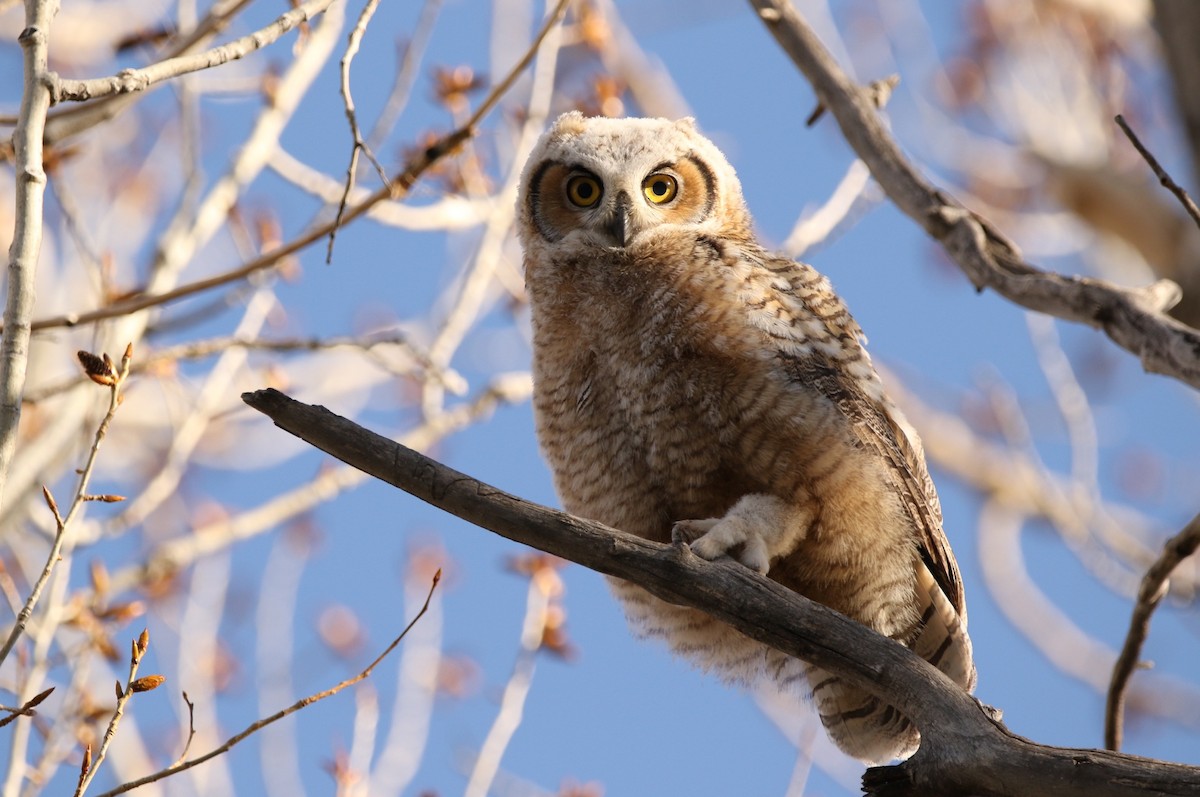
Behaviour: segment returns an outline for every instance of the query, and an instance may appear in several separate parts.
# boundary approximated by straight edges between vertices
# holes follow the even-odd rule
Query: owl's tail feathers
[[[920,735],[915,726],[894,708],[865,691],[850,685],[823,670],[810,666],[807,671],[817,712],[831,740],[846,754],[869,764],[883,764],[897,758],[905,758],[913,754],[919,745]]]
[[[912,755],[920,744],[920,734],[916,727],[896,709],[868,693],[814,667],[807,667],[807,674],[818,713],[831,739],[847,754],[871,764],[882,764]],[[975,687],[976,673],[965,622],[924,567],[919,566],[918,593],[922,601],[920,623],[904,640],[919,655],[968,691]]]
[[[918,565],[918,594],[922,601],[922,618],[914,641],[907,643],[912,650],[969,692],[974,690],[977,678],[970,639],[967,633],[965,611],[961,616],[924,565]]]

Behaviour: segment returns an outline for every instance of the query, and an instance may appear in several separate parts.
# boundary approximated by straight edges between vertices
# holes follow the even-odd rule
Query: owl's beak
[[[631,233],[630,213],[631,203],[627,192],[621,191],[617,196],[611,217],[604,225],[603,230],[615,246],[624,248],[628,244]]]

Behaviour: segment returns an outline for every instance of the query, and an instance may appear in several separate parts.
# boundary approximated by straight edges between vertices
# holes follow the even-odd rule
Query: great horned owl
[[[560,117],[535,148],[523,173],[518,210],[533,328],[534,400],[538,434],[566,510],[655,541],[683,537],[699,555],[711,559],[727,554],[784,585],[908,646],[969,691],[976,679],[960,574],[943,532],[941,511],[918,440],[886,395],[862,343],[862,332],[826,279],[809,266],[768,252],[757,242],[734,170],[714,144],[699,134],[691,120],[590,118],[571,112]],[[807,676],[821,721],[840,749],[876,764],[911,754],[919,744],[918,730],[892,707],[818,669],[778,653],[695,610],[667,604],[629,583],[612,580],[634,629],[730,680],[746,682],[765,676],[788,688]]]

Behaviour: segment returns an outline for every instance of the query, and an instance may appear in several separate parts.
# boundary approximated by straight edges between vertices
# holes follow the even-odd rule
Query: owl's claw
[[[700,520],[685,520],[677,522],[673,525],[671,532],[672,543],[678,545],[690,545],[709,531],[721,519],[715,518]]]
[[[699,556],[712,562],[726,555],[761,574],[767,574],[772,559],[789,554],[806,535],[813,519],[812,511],[804,504],[790,503],[770,494],[747,494],[738,500],[722,518],[681,520],[673,526],[672,540],[686,544]]]
[[[727,515],[725,518],[715,518],[679,521],[672,527],[672,541],[687,544],[693,552],[702,558],[712,561],[729,556],[749,568],[764,575],[769,571],[770,557],[766,541],[745,518]]]

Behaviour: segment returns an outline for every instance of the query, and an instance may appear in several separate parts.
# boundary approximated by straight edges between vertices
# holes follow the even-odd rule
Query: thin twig
[[[157,772],[125,783],[97,797],[113,797],[194,767],[223,754],[245,739],[259,730],[314,703],[336,694],[348,687],[358,683],[369,677],[378,664],[394,650],[427,611],[434,592],[441,578],[440,568],[434,575],[424,605],[391,644],[364,669],[352,678],[345,680],[330,688],[310,695],[275,713],[253,723],[218,747],[196,758],[176,763]]]
[[[80,477],[71,506],[65,517],[61,515],[49,490],[44,487],[43,494],[56,522],[56,533],[44,567],[19,614],[0,652],[0,665],[4,662],[26,626],[46,584],[58,562],[66,540],[66,533],[73,519],[86,502],[87,490],[103,439],[121,401],[121,390],[128,375],[132,358],[132,347],[128,345],[118,370],[105,356],[104,362],[108,365],[108,372],[98,375],[109,380],[109,407],[97,429],[85,464],[80,472]],[[85,363],[90,374],[94,369]],[[96,360],[95,355],[88,355]]]
[[[1115,751],[1119,750],[1122,740],[1125,693],[1129,681],[1138,664],[1141,650],[1149,631],[1150,618],[1166,593],[1170,575],[1177,566],[1200,547],[1200,515],[1196,515],[1184,529],[1167,541],[1161,554],[1145,574],[1140,586],[1124,644],[1114,667],[1106,704],[1105,719],[1105,748]]]
[[[36,715],[35,707],[45,700],[55,689],[55,687],[51,687],[31,698],[22,705],[18,707],[0,707],[0,711],[8,713],[9,715],[0,720],[0,728],[14,721],[18,716],[32,716]]]
[[[154,473],[141,487],[139,492],[108,525],[112,528],[123,530],[139,525],[174,494],[187,469],[192,456],[217,413],[237,375],[243,368],[249,355],[245,348],[230,348],[220,354],[216,362],[205,374],[186,413],[173,421],[170,440]],[[259,334],[276,302],[275,295],[268,285],[261,285],[247,303],[234,335],[243,338],[253,337]]]
[[[187,739],[181,753],[172,766],[176,766],[185,761],[189,750],[196,734],[194,713],[195,707],[194,703],[190,700],[186,691],[181,691],[182,698],[187,707],[188,711],[189,730]]]
[[[464,125],[441,138],[414,158],[406,168],[391,181],[391,185],[377,190],[362,202],[349,208],[342,219],[343,226],[363,215],[378,203],[388,199],[395,200],[405,196],[416,182],[428,169],[453,152],[476,133],[475,127],[509,89],[532,59],[543,39],[558,21],[570,0],[560,0],[526,53],[500,83],[496,85]],[[142,310],[158,306],[241,280],[261,270],[277,265],[279,261],[326,237],[334,227],[332,221],[318,226],[287,243],[235,269],[164,292],[143,295],[84,313],[62,315],[33,322],[30,328],[34,331],[73,326],[127,315]]]
[[[438,683],[428,675],[441,671],[443,662],[442,641],[442,614],[440,602],[431,603],[431,611],[409,639],[399,655],[395,678],[395,692],[387,734],[378,752],[375,765],[367,785],[367,794],[407,794],[412,780],[417,774],[430,738],[429,730],[439,690]],[[411,550],[402,583],[403,604],[406,608],[417,604],[420,598],[421,587],[431,567],[447,556],[441,548],[430,547]]]
[[[1116,123],[1122,130],[1135,148],[1152,169],[1162,185],[1175,195],[1196,224],[1200,228],[1200,209],[1185,190],[1175,182],[1154,156],[1143,144],[1128,124],[1122,115],[1118,114],[1115,118]]]
[[[367,27],[378,6],[379,0],[368,0],[350,34],[346,51],[340,63],[340,90],[343,98],[345,111],[353,141],[353,145],[344,188],[335,218],[333,228],[330,232],[326,256],[326,264],[331,263],[336,235],[352,191],[355,185],[360,153],[366,155],[378,173],[386,188],[389,183],[387,174],[363,139],[360,130],[350,84],[350,68],[354,58],[358,52]]]
[[[146,679],[137,679],[136,675],[148,646],[148,633],[144,629],[139,639],[133,642],[128,676],[123,689],[118,681],[116,685],[117,701],[113,715],[102,739],[101,745],[93,761],[87,766],[85,752],[85,765],[81,770],[81,776],[73,797],[82,797],[98,771],[106,756],[124,713],[125,708],[135,693],[148,690],[137,685]],[[152,688],[162,682],[160,675],[157,682]]]

